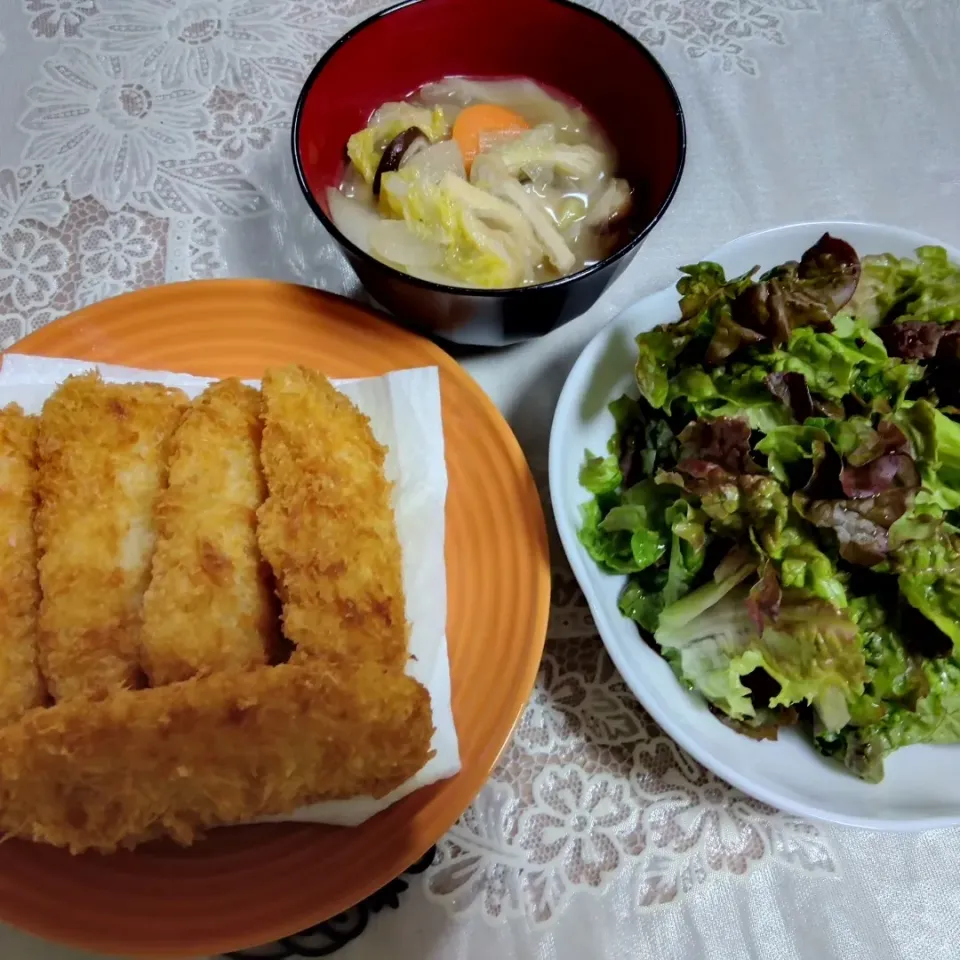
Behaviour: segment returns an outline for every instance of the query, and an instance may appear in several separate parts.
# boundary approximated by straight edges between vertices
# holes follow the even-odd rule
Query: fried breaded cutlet
[[[294,657],[322,656],[333,662],[374,662],[402,670],[407,658],[407,632],[400,549],[391,502],[391,488],[383,472],[385,450],[374,437],[368,419],[322,375],[298,366],[268,370],[263,378],[264,428],[261,455],[268,486],[268,498],[259,511],[258,539],[262,551],[274,570],[282,603],[285,634],[297,647]]]
[[[152,566],[152,577],[144,598],[141,649],[142,664],[153,687],[234,667],[243,668],[266,664],[279,648],[279,623],[271,569],[261,557],[256,538],[256,511],[265,498],[265,485],[259,456],[261,393],[236,380],[224,380],[210,386],[188,409],[173,436],[167,488],[160,495],[156,515],[158,538]]]
[[[37,529],[40,553],[39,573],[42,596],[39,615],[38,649],[41,668],[53,698],[102,697],[139,684],[138,650],[143,592],[147,585],[155,542],[153,512],[158,495],[165,483],[169,440],[188,400],[182,392],[154,384],[105,384],[96,373],[68,378],[46,401],[41,415],[38,440],[39,498]]]
[[[323,661],[224,672],[158,688],[120,692],[100,702],[74,700],[28,713],[19,723],[0,730],[0,831],[81,851],[90,848],[107,851],[165,834],[186,845],[206,828],[287,813],[312,802],[363,795],[383,796],[406,780],[429,759],[432,724],[429,695],[414,679],[374,664],[362,664],[354,671],[333,670]]]
[[[45,696],[37,665],[36,643],[37,617],[40,594],[37,573],[37,547],[33,524],[36,510],[36,452],[37,418],[25,415],[19,406],[13,404],[0,411],[0,726],[15,721],[28,709],[41,703]]]

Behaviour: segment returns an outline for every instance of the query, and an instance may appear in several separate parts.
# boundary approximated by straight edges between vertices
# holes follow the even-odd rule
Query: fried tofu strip
[[[256,511],[265,498],[265,487],[259,455],[261,393],[237,380],[224,380],[210,386],[187,410],[173,437],[167,489],[160,495],[156,516],[158,539],[152,567],[152,579],[144,597],[141,660],[152,686],[157,686],[234,667],[247,668],[267,663],[278,649],[279,627],[272,573],[261,556],[256,537]]]
[[[36,452],[37,418],[25,415],[19,406],[13,404],[0,411],[0,726],[15,721],[29,708],[39,705],[45,697],[37,665],[36,644],[37,616],[40,594],[37,574],[37,547],[33,523],[36,509]]]
[[[429,695],[414,679],[369,663],[354,671],[334,672],[322,661],[223,672],[158,688],[120,692],[98,703],[76,700],[29,712],[20,722],[0,731],[0,831],[81,851],[88,849],[110,851],[164,834],[188,845],[206,828],[286,813],[319,800],[368,795],[383,796],[407,779],[429,759],[432,722]]]
[[[407,635],[400,549],[391,502],[391,490],[383,471],[385,449],[375,440],[367,418],[321,374],[297,366],[267,371],[262,384],[265,422],[261,454],[268,485],[268,498],[259,511],[258,543],[276,575],[286,637],[296,645],[295,657],[325,657],[332,662],[371,661],[402,671],[407,658]]]
[[[96,373],[68,378],[45,403],[40,422],[38,445],[39,503],[37,522],[41,599],[38,638],[40,665],[51,694],[59,701],[79,697],[99,698],[139,684],[138,651],[143,593],[147,585],[155,542],[153,515],[156,499],[165,483],[169,441],[187,400],[183,393],[154,384],[105,384]]]

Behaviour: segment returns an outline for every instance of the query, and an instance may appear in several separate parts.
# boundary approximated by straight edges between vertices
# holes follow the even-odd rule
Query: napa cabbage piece
[[[421,176],[416,168],[387,173],[383,177],[381,191],[381,207],[392,217],[403,220],[418,240],[435,244],[439,254],[437,268],[464,285],[488,288],[514,287],[531,278],[543,255],[543,249],[528,221],[516,207],[447,171],[437,183]],[[391,260],[390,264],[406,270],[418,265]]]
[[[543,124],[524,134],[492,148],[489,152],[500,159],[511,176],[535,180],[540,179],[544,170],[550,171],[554,174],[574,179],[596,179],[606,172],[607,162],[603,153],[588,144],[569,145],[558,141],[556,127],[551,124]]]
[[[360,201],[346,196],[338,189],[328,188],[326,196],[331,216],[338,227],[348,239],[365,252],[371,253],[370,233],[382,222],[378,214]]]
[[[376,112],[367,127],[351,136],[347,143],[348,157],[366,182],[372,183],[384,149],[394,138],[411,127],[418,127],[433,144],[449,136],[450,124],[442,107],[425,108],[406,103],[387,103]]]

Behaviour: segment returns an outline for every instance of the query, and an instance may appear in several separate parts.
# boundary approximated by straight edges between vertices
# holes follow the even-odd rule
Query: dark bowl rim
[[[443,284],[420,278],[397,269],[363,250],[344,235],[322,208],[307,183],[299,146],[299,133],[306,102],[317,79],[330,59],[355,36],[376,22],[401,10],[430,0],[402,0],[362,20],[340,37],[312,68],[300,92],[294,110],[291,128],[291,149],[299,186],[312,211],[337,242],[362,260],[371,262],[394,277],[426,290],[446,294],[487,298],[557,289],[602,271],[634,252],[664,216],[676,194],[685,168],[687,148],[687,138],[684,112],[674,84],[661,64],[645,45],[619,25],[596,11],[571,0],[546,0],[596,19],[628,41],[650,62],[673,102],[678,134],[679,160],[671,185],[663,202],[649,222],[626,244],[603,259],[572,274],[547,282],[517,287],[479,288]]]

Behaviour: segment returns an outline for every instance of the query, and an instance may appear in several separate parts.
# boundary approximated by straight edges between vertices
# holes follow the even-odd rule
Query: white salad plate
[[[610,656],[634,695],[670,737],[704,766],[753,797],[790,813],[844,824],[882,830],[916,830],[960,824],[960,745],[915,745],[898,750],[884,760],[885,776],[880,784],[863,783],[839,763],[822,757],[798,729],[786,729],[776,741],[757,742],[730,729],[710,713],[703,699],[683,687],[665,660],[643,642],[634,622],[619,613],[617,602],[626,577],[604,573],[577,540],[581,504],[590,498],[577,479],[586,449],[603,453],[615,426],[607,405],[625,392],[637,395],[632,371],[636,355],[635,334],[679,318],[677,293],[672,286],[631,305],[593,338],[571,369],[555,411],[550,440],[549,475],[552,503],[562,544]],[[960,251],[931,238],[896,227],[852,222],[821,222],[784,226],[741,237],[702,258],[720,263],[731,277],[758,265],[764,270],[798,257],[826,231],[851,243],[861,256],[888,252],[898,256],[913,256],[916,247],[928,244],[945,245],[951,258],[960,261]]]

